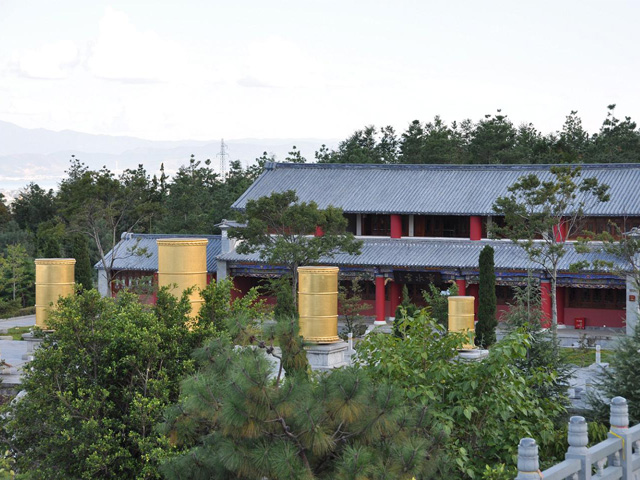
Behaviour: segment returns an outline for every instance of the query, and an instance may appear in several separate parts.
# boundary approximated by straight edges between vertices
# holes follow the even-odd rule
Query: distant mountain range
[[[142,164],[150,174],[158,172],[163,162],[167,173],[172,174],[182,165],[187,164],[192,153],[199,160],[211,159],[216,170],[219,166],[220,139],[208,141],[155,141],[123,136],[96,135],[67,130],[57,132],[43,129],[26,129],[10,123],[0,121],[0,191],[8,197],[14,197],[19,189],[32,181],[45,188],[54,188],[65,175],[72,154],[92,168],[106,167],[116,172]],[[310,162],[314,159],[314,153],[323,143],[334,149],[338,142],[334,139],[239,139],[225,141],[229,160],[240,160],[245,166],[252,163],[265,151],[276,156],[276,160],[283,160],[294,144]]]

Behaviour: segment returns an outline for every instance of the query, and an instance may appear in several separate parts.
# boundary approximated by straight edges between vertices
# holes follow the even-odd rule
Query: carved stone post
[[[632,444],[629,434],[629,422],[628,407],[626,399],[622,397],[615,397],[611,400],[610,409],[610,429],[609,438],[622,438],[622,447],[621,464],[623,471],[623,479],[632,478],[633,467],[632,466]]]
[[[567,460],[572,459],[578,459],[581,463],[581,470],[577,475],[577,480],[586,480],[591,479],[591,465],[589,452],[587,447],[588,443],[588,425],[584,417],[580,416],[571,416],[568,426],[568,441],[569,447],[565,457]]]
[[[515,480],[540,480],[539,466],[538,447],[534,439],[530,438],[522,438],[518,447],[518,458],[517,462],[518,474]]]

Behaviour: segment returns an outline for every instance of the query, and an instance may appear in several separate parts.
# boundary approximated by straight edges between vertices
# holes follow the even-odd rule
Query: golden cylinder
[[[319,344],[336,342],[340,340],[338,336],[338,267],[298,267],[298,301],[300,332],[305,341]]]
[[[35,259],[35,280],[36,298],[35,302],[36,318],[36,326],[42,329],[48,329],[47,321],[52,305],[56,304],[59,298],[74,294],[75,282],[75,266],[76,260],[72,258],[50,258],[46,259]]]
[[[204,301],[199,292],[207,286],[207,265],[206,248],[208,243],[208,239],[181,238],[157,239],[158,251],[158,287],[168,286],[172,295],[179,296],[188,288],[195,287],[189,296],[191,306],[190,317],[195,318],[198,314],[201,306]]]
[[[475,327],[474,323],[475,317],[475,298],[472,296],[452,296],[448,298],[448,329],[450,332],[473,333],[475,332]],[[472,343],[464,344],[464,348],[470,349],[475,347]]]

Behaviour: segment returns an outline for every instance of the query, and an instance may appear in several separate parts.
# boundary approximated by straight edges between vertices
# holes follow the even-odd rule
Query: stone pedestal
[[[27,342],[27,351],[22,357],[23,360],[29,361],[33,360],[35,350],[40,347],[43,340],[41,336],[37,337],[31,332],[22,334],[23,341]]]
[[[349,360],[347,354],[348,346],[347,342],[342,341],[336,343],[305,346],[308,360],[312,370],[317,371],[328,371],[332,369],[349,365]]]
[[[467,350],[460,350],[456,358],[457,359],[463,361],[480,361],[488,357],[490,351],[481,349],[469,349]]]

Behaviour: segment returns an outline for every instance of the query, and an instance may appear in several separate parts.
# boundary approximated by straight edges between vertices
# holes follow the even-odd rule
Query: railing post
[[[622,439],[622,447],[621,464],[623,472],[622,478],[626,480],[632,478],[633,469],[632,464],[632,450],[633,446],[629,434],[629,422],[628,407],[626,399],[622,397],[615,397],[611,400],[610,407],[610,427],[609,438],[618,438]]]
[[[568,449],[565,459],[578,459],[581,463],[581,470],[577,475],[577,480],[587,480],[591,479],[591,464],[589,452],[587,447],[588,443],[588,425],[584,417],[580,416],[571,416],[568,426]]]
[[[517,462],[518,474],[515,480],[540,480],[539,460],[538,453],[538,447],[534,439],[530,438],[522,438],[518,447],[518,458]]]

